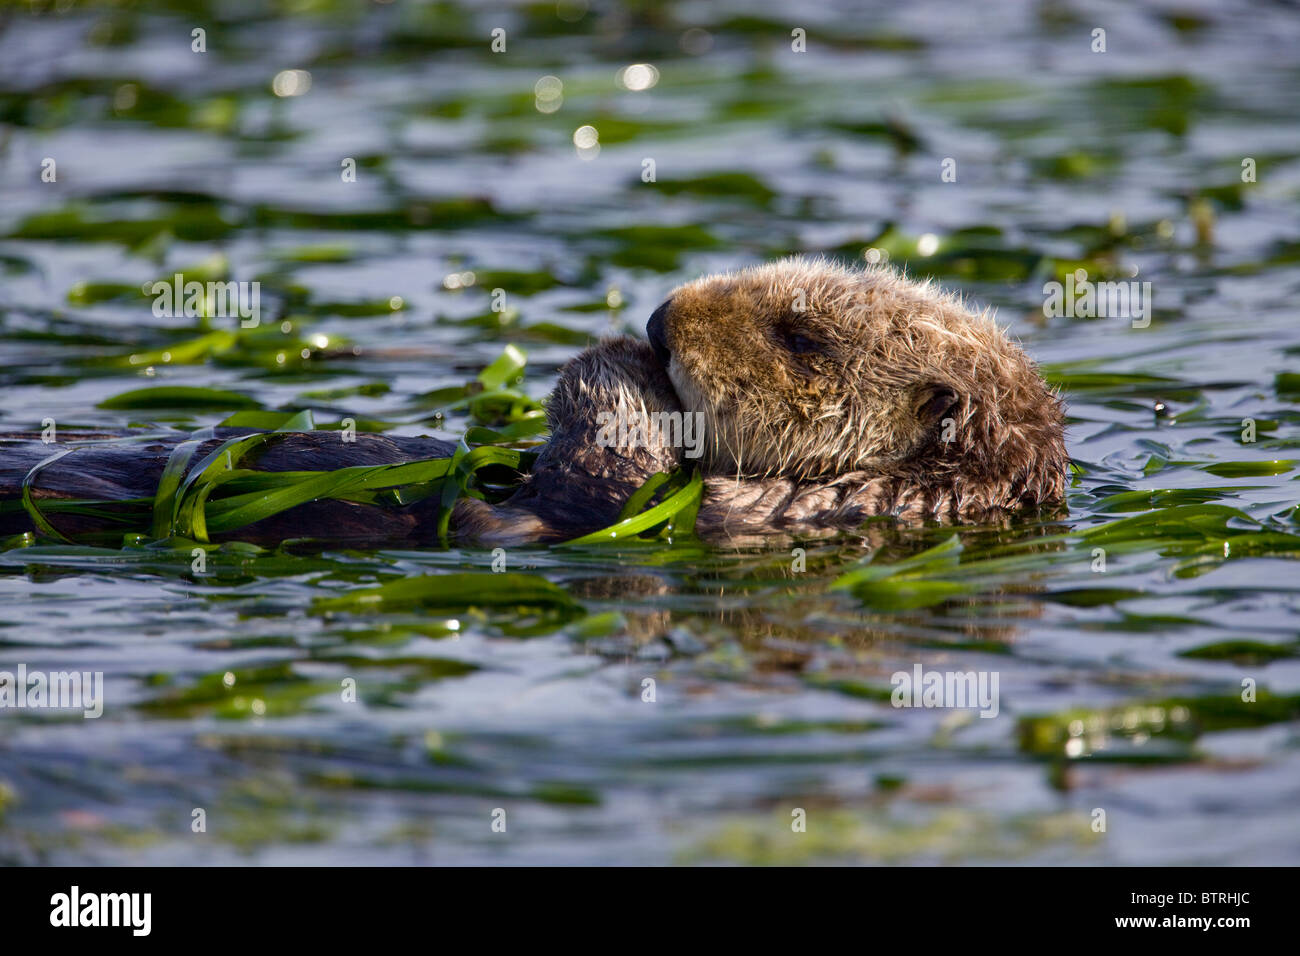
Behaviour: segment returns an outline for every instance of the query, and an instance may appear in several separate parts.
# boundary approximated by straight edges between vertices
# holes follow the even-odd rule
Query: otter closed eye
[[[820,343],[804,334],[786,329],[780,329],[777,334],[782,345],[791,352],[798,355],[817,353],[821,347]]]

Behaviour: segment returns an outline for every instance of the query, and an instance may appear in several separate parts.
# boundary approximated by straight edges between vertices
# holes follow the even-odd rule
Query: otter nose
[[[671,303],[670,299],[657,308],[648,321],[646,329],[648,339],[654,350],[657,357],[666,369],[672,357],[666,339],[665,317]]]

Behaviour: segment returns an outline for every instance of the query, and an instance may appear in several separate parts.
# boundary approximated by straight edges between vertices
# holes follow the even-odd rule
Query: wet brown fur
[[[705,454],[713,511],[730,501],[735,507],[722,524],[760,525],[781,513],[818,513],[839,524],[875,514],[926,515],[959,520],[1062,501],[1067,469],[1063,406],[1027,357],[985,313],[973,314],[956,297],[883,268],[851,269],[814,260],[790,259],[740,272],[704,278],[678,288],[670,297],[663,324],[671,359],[668,372],[685,409],[705,414],[709,439]]]

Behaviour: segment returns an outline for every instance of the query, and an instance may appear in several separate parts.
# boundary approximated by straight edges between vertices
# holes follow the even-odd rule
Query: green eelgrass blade
[[[168,535],[175,510],[177,492],[187,466],[202,443],[198,440],[190,440],[177,445],[170,454],[157,488],[154,499],[151,534],[154,539],[161,539]]]
[[[701,476],[699,492],[693,496],[687,497],[685,505],[670,519],[668,527],[669,531],[679,536],[694,536],[696,522],[703,500],[703,481]]]
[[[483,369],[476,379],[487,390],[500,389],[509,381],[517,377],[527,363],[526,354],[512,343],[505,347],[503,354]]]
[[[304,412],[271,411],[260,409],[237,411],[219,423],[217,427],[238,428],[247,428],[268,431],[286,430],[287,425]],[[313,430],[312,428],[290,429],[293,430]]]
[[[304,409],[290,415],[280,426],[275,428],[275,432],[283,433],[292,432],[315,431],[314,415],[310,409]]]
[[[636,515],[643,510],[653,496],[655,491],[671,479],[671,474],[667,472],[661,472],[653,475],[635,492],[626,501],[618,516],[616,521],[623,521]]]
[[[567,592],[545,579],[526,574],[457,572],[444,574],[431,574],[399,579],[377,586],[349,591],[337,597],[316,598],[311,609],[316,612],[360,612],[416,606],[459,607],[548,607],[574,611],[579,606]]]
[[[333,471],[302,473],[296,482],[233,496],[208,503],[206,511],[206,527],[209,533],[222,533],[235,530],[310,501],[324,498],[369,502],[377,500],[374,490],[390,490],[402,486],[413,486],[445,478],[451,470],[451,459],[431,459],[417,462],[371,466],[354,466]],[[251,473],[261,477],[274,473]]]
[[[954,535],[944,541],[908,559],[891,564],[868,564],[841,575],[830,586],[832,590],[850,590],[861,600],[881,609],[907,610],[930,606],[972,591],[972,585],[960,581],[936,580],[936,575],[954,572],[959,566],[963,548],[958,536]]]
[[[105,500],[91,499],[46,499],[39,505],[43,514],[74,514],[119,521],[133,520],[132,516],[121,513],[118,509],[127,508],[146,513],[151,511],[154,499],[150,497]],[[0,515],[28,511],[21,500],[0,500]]]
[[[180,386],[157,386],[131,390],[111,397],[99,403],[98,408],[118,410],[131,410],[165,408],[232,409],[252,409],[260,407],[260,403],[246,394],[221,389]]]
[[[866,564],[840,575],[831,585],[832,589],[851,589],[860,585],[882,581],[889,578],[903,578],[955,568],[959,563],[963,548],[958,536],[954,534],[942,542],[907,559],[888,564]]]
[[[612,542],[632,537],[666,521],[670,521],[680,515],[690,516],[689,527],[684,520],[681,524],[681,531],[685,534],[693,533],[694,517],[703,494],[703,480],[699,472],[694,472],[684,486],[666,497],[664,501],[633,517],[623,519],[606,528],[563,543],[567,545],[582,545]]]
[[[71,544],[70,540],[50,524],[36,504],[32,492],[32,484],[37,474],[50,464],[60,459],[75,449],[69,448],[58,452],[44,459],[31,468],[25,476],[22,483],[22,503],[33,523],[42,534],[55,538],[60,541]]]

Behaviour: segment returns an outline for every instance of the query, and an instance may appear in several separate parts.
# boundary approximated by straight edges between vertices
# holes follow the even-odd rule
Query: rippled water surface
[[[226,545],[195,575],[188,547],[5,541],[0,556],[0,669],[103,671],[107,706],[100,720],[26,710],[0,711],[0,861],[24,863],[1261,863],[1300,863],[1300,655],[1297,494],[1300,471],[1300,14],[1288,4],[1196,3],[827,4],[793,15],[778,4],[351,4],[37,4],[43,14],[0,12],[0,430],[211,426],[234,411],[230,396],[167,409],[100,407],[123,391],[165,384],[239,392],[247,404],[413,435],[459,436],[471,422],[426,393],[467,383],[514,343],[529,357],[520,389],[540,400],[559,366],[595,337],[640,329],[672,286],[700,274],[798,252],[884,256],[994,309],[1067,395],[1074,469],[1067,520],[975,529],[893,530],[723,550],[684,540],[510,551],[507,571],[553,581],[569,599],[529,612],[486,598],[375,606],[321,603],[363,587],[424,574],[493,574],[491,553],[468,550],[284,553]],[[141,285],[175,273],[261,282],[263,324],[154,315]],[[1155,309],[1145,329],[1123,318],[1043,317],[1044,284],[1082,269],[1092,278],[1150,281]],[[999,674],[1000,713],[890,707],[890,675],[914,668]],[[277,97],[272,80],[288,69],[311,75],[306,93]],[[574,147],[582,126],[594,127],[600,149]],[[807,833],[791,832],[793,809],[807,811]]]

